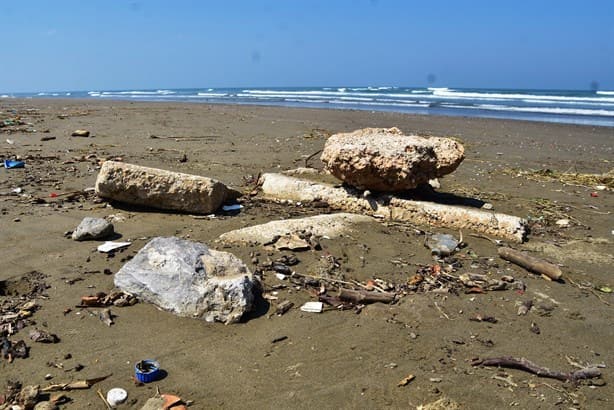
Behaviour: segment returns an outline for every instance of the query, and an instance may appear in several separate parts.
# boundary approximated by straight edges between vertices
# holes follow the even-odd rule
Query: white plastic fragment
[[[131,245],[131,242],[119,242],[107,241],[103,244],[98,246],[97,250],[100,252],[106,253],[110,252],[114,250],[120,249],[128,246]]]
[[[302,311],[312,313],[321,313],[323,309],[323,303],[321,302],[307,302],[301,306],[300,309]]]
[[[278,278],[276,279],[282,280],[282,281],[286,279],[286,275],[281,273],[277,273],[274,275]]]
[[[122,403],[127,399],[127,395],[128,395],[127,391],[121,388],[112,388],[107,392],[106,399],[110,406],[115,406]]]
[[[222,210],[225,211],[234,211],[239,210],[243,208],[243,206],[239,204],[234,204],[230,205],[226,205],[222,206]]]

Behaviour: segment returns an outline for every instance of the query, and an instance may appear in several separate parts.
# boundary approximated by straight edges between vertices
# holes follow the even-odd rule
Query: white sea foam
[[[428,87],[427,90],[435,92],[439,92],[450,91],[449,88],[445,87]]]
[[[614,95],[614,91],[596,91],[596,94],[603,95]]]
[[[2,94],[1,96],[0,94],[0,98],[10,98],[12,97],[6,94]]]
[[[314,95],[319,96],[347,96],[370,97],[383,97],[406,98],[415,98],[416,95],[400,93],[375,93],[353,92],[346,92],[342,93],[337,91],[323,91],[307,90],[303,91],[269,90],[255,90],[245,89],[241,95],[244,96],[250,96],[250,94],[262,96],[269,95],[278,95],[283,94],[287,95],[300,96]]]
[[[204,97],[223,97],[229,95],[226,93],[212,93],[208,92],[208,93],[203,92],[199,92],[198,91],[197,96]]]
[[[175,92],[170,90],[145,91],[137,90],[133,90],[129,91],[106,91],[101,93],[104,95],[168,95],[175,94]]]
[[[345,88],[338,88],[337,90],[340,92],[344,93],[347,89]]]
[[[567,96],[545,95],[522,94],[514,93],[491,93],[469,92],[462,92],[450,90],[434,90],[433,95],[440,98],[455,99],[465,99],[488,100],[496,101],[524,99],[543,100],[565,101],[586,102],[614,102],[614,98],[592,97],[577,97]]]
[[[427,103],[398,103],[376,102],[354,102],[334,99],[329,101],[332,104],[348,104],[357,105],[380,106],[395,106],[411,108],[416,107],[427,107],[431,104]]]
[[[604,110],[582,109],[561,108],[555,107],[523,107],[499,105],[487,104],[484,104],[475,106],[451,105],[447,107],[456,108],[465,108],[480,109],[502,111],[512,111],[521,112],[538,113],[555,114],[593,116],[603,116],[614,117],[614,111]]]

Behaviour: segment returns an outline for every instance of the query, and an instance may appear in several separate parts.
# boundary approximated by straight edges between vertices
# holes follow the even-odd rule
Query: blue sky
[[[319,86],[368,85],[585,89],[596,81],[601,89],[614,89],[614,0],[507,1],[315,0],[233,0],[203,1],[30,0],[0,2],[0,92],[113,89],[272,86]]]

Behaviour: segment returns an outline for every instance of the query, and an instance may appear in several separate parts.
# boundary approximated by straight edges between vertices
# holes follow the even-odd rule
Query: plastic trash
[[[431,250],[431,254],[434,255],[443,257],[451,255],[456,252],[457,248],[460,243],[454,236],[447,234],[435,234],[428,236],[425,242],[425,246]]]
[[[115,406],[122,403],[126,400],[128,395],[127,391],[121,388],[112,388],[107,392],[106,399],[108,403],[112,406]]]
[[[4,166],[6,169],[23,168],[25,167],[25,162],[16,160],[4,160]]]
[[[148,359],[139,361],[135,365],[135,376],[137,380],[143,383],[147,383],[152,382],[158,379],[161,375],[160,366],[159,362],[155,360]]]
[[[106,253],[119,249],[126,247],[132,244],[130,243],[132,242],[117,242],[107,241],[103,244],[98,246],[97,249],[100,252]]]
[[[239,204],[234,204],[230,205],[226,205],[222,206],[222,210],[227,212],[228,211],[237,211],[243,208],[243,206]]]
[[[312,313],[321,313],[323,310],[323,303],[321,302],[307,302],[301,306],[300,309],[302,311]]]

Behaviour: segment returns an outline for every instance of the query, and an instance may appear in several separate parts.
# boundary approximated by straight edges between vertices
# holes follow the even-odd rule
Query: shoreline
[[[412,408],[446,397],[469,409],[490,409],[516,402],[522,408],[575,404],[536,377],[517,370],[505,370],[518,388],[492,379],[493,371],[471,366],[471,358],[507,355],[525,358],[555,370],[570,370],[566,355],[581,363],[605,361],[604,380],[611,380],[612,294],[598,292],[596,286],[614,285],[606,267],[614,264],[611,219],[614,197],[610,189],[599,191],[592,185],[573,185],[522,171],[541,170],[605,173],[612,169],[612,130],[608,127],[475,118],[426,116],[381,112],[184,103],[39,99],[0,101],[0,120],[13,109],[38,132],[1,132],[0,156],[24,158],[26,169],[0,170],[0,197],[3,237],[0,252],[4,265],[0,282],[19,292],[20,279],[33,270],[46,274],[47,297],[36,300],[42,306],[32,318],[62,339],[58,344],[38,344],[28,339],[29,325],[11,338],[24,339],[30,348],[29,359],[0,360],[0,387],[15,378],[26,384],[48,385],[47,372],[58,382],[114,374],[88,390],[66,392],[74,400],[61,408],[72,409],[101,406],[95,390],[122,387],[129,392],[129,406],[140,408],[157,388],[194,401],[194,408]],[[265,271],[264,282],[269,287],[283,285],[278,297],[292,301],[296,307],[282,316],[276,316],[274,301],[241,323],[230,326],[177,317],[144,303],[111,310],[117,317],[113,326],[104,326],[93,310],[74,308],[80,296],[113,289],[113,274],[154,236],[178,236],[233,253],[255,270],[254,258],[275,260],[281,253],[261,247],[223,246],[215,241],[224,232],[273,220],[330,212],[304,204],[273,203],[257,197],[244,197],[241,213],[204,218],[106,203],[87,196],[70,199],[55,195],[93,187],[101,161],[120,157],[125,162],[211,177],[243,190],[252,188],[246,181],[262,172],[278,172],[300,166],[324,144],[327,134],[364,128],[397,126],[403,131],[461,138],[467,158],[454,173],[442,179],[440,191],[492,203],[496,211],[529,218],[533,229],[528,242],[517,247],[563,266],[566,283],[550,282],[497,258],[497,247],[487,239],[464,235],[468,247],[459,251],[460,271],[513,276],[527,284],[523,292],[508,290],[481,294],[420,292],[405,294],[396,305],[370,304],[359,314],[342,310],[309,315],[296,309],[312,297]],[[327,254],[335,257],[341,267],[335,272],[348,280],[366,281],[375,278],[404,284],[421,267],[435,264],[423,240],[411,225],[374,222],[336,240],[322,240],[323,251],[296,252],[298,273],[313,274],[324,268]],[[99,242],[76,242],[63,236],[86,216],[113,218],[116,231],[133,245],[111,257],[94,251]],[[156,358],[168,375],[158,382],[139,387],[129,380],[136,360]],[[613,389],[582,384],[573,391],[580,407],[595,410],[614,400]],[[517,304],[531,299],[535,306],[527,316],[517,316]],[[81,363],[85,368],[77,374],[46,365],[50,362],[63,362],[66,369]],[[476,314],[496,316],[497,324],[471,321]],[[90,139],[69,136],[77,128],[91,131]],[[409,373],[417,377],[406,387],[397,386]],[[423,231],[459,233],[421,225]],[[562,229],[556,222],[568,218],[569,226]],[[21,187],[21,195],[11,194],[10,190]],[[316,157],[309,165],[321,167]],[[539,324],[540,335],[530,330]]]
[[[58,93],[57,97],[32,93],[22,93],[18,98],[32,98],[106,100],[142,102],[177,102],[268,106],[284,108],[305,108],[392,112],[407,114],[521,120],[528,121],[614,127],[613,112],[607,109],[613,99],[586,91],[556,90],[453,89],[443,88],[356,87],[324,88],[313,87],[267,88],[247,88],[143,90],[139,91],[111,91],[99,92],[71,91],[78,96],[68,97],[63,93]]]

